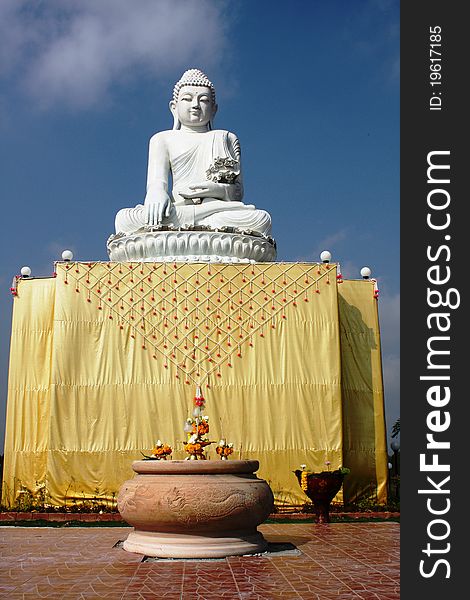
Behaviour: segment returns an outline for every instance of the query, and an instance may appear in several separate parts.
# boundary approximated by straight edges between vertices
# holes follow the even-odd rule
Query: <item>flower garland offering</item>
[[[171,456],[172,452],[172,448],[167,444],[162,443],[161,440],[157,440],[154,448],[153,448],[150,456],[144,455],[146,460],[166,460],[167,456]]]
[[[218,446],[216,448],[216,453],[220,456],[221,460],[228,460],[228,456],[233,453],[233,443],[229,443],[227,444],[225,440],[221,439],[219,442]]]
[[[206,172],[207,179],[216,182],[233,184],[235,180],[240,173],[240,165],[238,161],[228,157],[222,158],[219,157],[215,159],[213,163]]]
[[[300,467],[301,470],[300,475],[300,483],[301,489],[306,493],[308,489],[308,479],[309,475],[315,475],[315,472],[307,470],[307,466],[305,464],[301,464]],[[333,471],[330,471],[331,462],[328,460],[324,462],[328,470],[321,473],[316,473],[316,475],[327,474],[327,473],[333,475],[338,474],[344,476],[350,473],[350,468],[342,466],[337,469]]]
[[[205,435],[209,432],[209,425],[208,423],[209,419],[207,416],[203,416],[198,425],[195,421],[191,424],[192,428],[192,433],[197,435],[201,437]]]
[[[306,469],[306,465],[302,463],[301,468],[301,489],[305,492],[307,491],[308,487],[308,472]]]
[[[212,443],[205,437],[209,432],[209,418],[203,414],[205,406],[205,400],[198,386],[194,400],[193,418],[188,418],[185,423],[184,430],[187,435],[187,441],[184,442],[185,450],[189,455],[185,460],[205,460],[204,448]]]
[[[204,450],[205,446],[211,444],[212,442],[205,440],[200,440],[196,434],[193,434],[188,440],[185,444],[185,450],[189,455],[185,460],[205,460]]]
[[[163,443],[159,440],[158,439],[154,448],[153,448],[151,456],[157,459],[158,460],[163,459],[165,461],[167,456],[171,456],[172,452],[172,448],[168,445]]]

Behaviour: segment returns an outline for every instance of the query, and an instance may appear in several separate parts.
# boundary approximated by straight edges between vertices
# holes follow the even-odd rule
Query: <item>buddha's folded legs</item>
[[[241,229],[249,229],[265,235],[271,235],[271,217],[266,211],[253,208],[252,210],[241,209],[231,209],[233,210],[214,213],[202,219],[198,219],[197,224],[210,226],[214,228],[219,228],[225,226],[229,226]]]
[[[129,234],[135,232],[146,225],[145,222],[145,213],[143,205],[138,205],[132,208],[125,208],[118,211],[115,218],[115,229],[116,233],[120,233]]]
[[[246,205],[239,202],[228,202],[217,200],[211,200],[199,205],[173,205],[171,217],[163,219],[163,224],[170,224],[176,227],[187,227],[193,225],[205,225],[215,228],[226,226],[244,229],[250,229],[265,235],[271,235],[271,217],[266,211],[257,209],[252,205]],[[146,226],[145,217],[145,210],[143,205],[137,205],[136,207],[123,209],[117,213],[115,223],[116,231],[127,234],[134,233],[139,229]]]

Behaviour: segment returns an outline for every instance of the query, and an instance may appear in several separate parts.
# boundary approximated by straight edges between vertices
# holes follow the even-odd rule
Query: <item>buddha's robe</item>
[[[166,143],[173,182],[171,215],[163,219],[162,223],[184,228],[193,225],[206,225],[216,229],[225,226],[252,230],[265,235],[271,235],[271,217],[265,210],[256,209],[254,205],[247,205],[242,202],[243,192],[242,176],[240,170],[240,153],[239,142],[235,135],[223,130],[214,130],[203,133],[194,134],[194,144],[187,150],[181,153],[180,149],[171,144],[171,134],[178,136],[178,132],[163,132],[157,135],[166,135]],[[201,204],[195,204],[192,199],[187,199],[180,195],[180,191],[187,190],[189,186],[207,181],[207,172],[217,159],[232,159],[236,164],[233,170],[236,174],[234,183],[221,183],[223,198],[202,198]],[[116,216],[116,233],[132,233],[146,226],[145,217],[145,209],[142,204],[133,208],[121,209]],[[149,158],[148,189],[152,182],[152,162]]]

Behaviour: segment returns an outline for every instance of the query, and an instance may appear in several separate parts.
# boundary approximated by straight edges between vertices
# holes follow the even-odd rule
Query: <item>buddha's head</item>
[[[173,129],[180,129],[182,125],[190,128],[205,129],[212,129],[212,122],[217,110],[217,105],[215,99],[215,89],[212,83],[208,78],[205,73],[197,69],[191,69],[186,71],[175,85],[173,93],[173,98],[169,105],[174,118],[174,122]]]

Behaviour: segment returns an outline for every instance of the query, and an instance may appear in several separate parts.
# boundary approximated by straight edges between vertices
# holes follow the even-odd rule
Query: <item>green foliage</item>
[[[400,418],[398,418],[396,422],[394,424],[392,428],[392,430],[391,437],[393,438],[397,437],[400,433]]]

